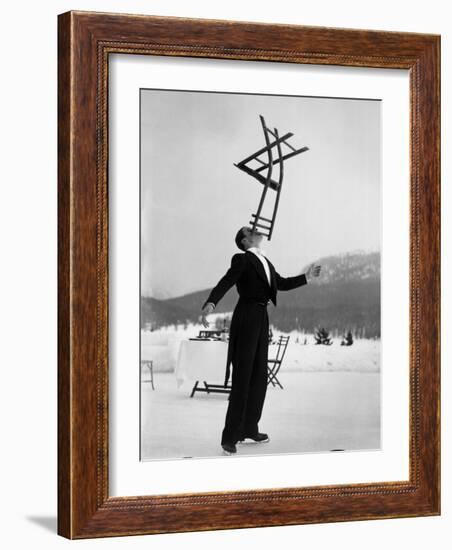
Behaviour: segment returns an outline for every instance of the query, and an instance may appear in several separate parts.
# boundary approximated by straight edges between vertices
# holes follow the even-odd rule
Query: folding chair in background
[[[276,344],[277,346],[277,352],[275,358],[268,359],[268,365],[267,369],[268,375],[267,385],[271,383],[274,387],[278,386],[282,389],[284,389],[277,377],[283,361],[286,351],[290,337],[281,335],[278,339]]]
[[[147,367],[149,371],[150,377],[149,379],[142,379],[142,383],[151,383],[152,390],[155,390],[154,383],[153,360],[141,360],[141,367]]]

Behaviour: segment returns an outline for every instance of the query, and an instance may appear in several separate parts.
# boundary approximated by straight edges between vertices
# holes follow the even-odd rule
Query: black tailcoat
[[[222,437],[222,443],[235,442],[247,435],[255,435],[257,431],[257,423],[261,416],[267,385],[268,331],[268,318],[266,306],[270,299],[277,306],[277,290],[287,291],[308,284],[305,274],[287,278],[280,276],[270,261],[266,259],[269,265],[271,277],[271,286],[268,281],[262,262],[251,252],[235,254],[232,258],[230,267],[226,273],[212,290],[203,306],[210,302],[216,305],[230,288],[235,284],[239,294],[239,299],[235,307],[231,322],[226,371],[225,386],[228,384],[231,362],[233,366],[231,390],[225,426]]]

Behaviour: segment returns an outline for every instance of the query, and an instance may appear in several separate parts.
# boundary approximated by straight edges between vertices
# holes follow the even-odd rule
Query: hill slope
[[[288,331],[295,329],[310,332],[317,326],[324,326],[329,330],[341,333],[349,329],[356,334],[372,337],[380,337],[380,252],[356,252],[320,258],[315,262],[322,265],[321,276],[307,285],[289,292],[278,292],[278,308],[269,307],[271,323],[279,330]],[[165,300],[143,297],[141,301],[142,313],[142,325],[149,323],[156,327],[164,325],[198,321],[201,306],[209,294],[210,288],[178,297]],[[234,287],[224,297],[217,306],[216,313],[232,312],[238,297]],[[300,272],[306,272],[307,265]]]

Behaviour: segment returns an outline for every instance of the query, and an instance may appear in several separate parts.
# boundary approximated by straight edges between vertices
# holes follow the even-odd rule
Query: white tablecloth
[[[175,370],[177,385],[179,387],[187,380],[197,381],[196,380],[204,381],[215,384],[223,384],[225,376],[228,346],[228,342],[218,341],[198,341],[191,340],[181,342],[178,358]]]
[[[178,357],[180,345],[182,341],[186,340],[186,336],[178,334],[173,331],[157,331],[153,332],[145,331],[141,331],[141,361],[152,360],[154,367],[154,372],[174,372]]]

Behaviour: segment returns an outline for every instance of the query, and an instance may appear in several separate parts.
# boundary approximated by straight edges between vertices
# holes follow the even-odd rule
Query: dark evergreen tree
[[[342,342],[341,340],[341,345],[346,346],[351,346],[353,343],[353,337],[351,331],[349,330],[345,335],[343,338]]]
[[[320,328],[316,330],[315,335],[316,345],[332,345],[333,341],[332,343],[330,336],[329,338],[329,333],[324,327],[320,327]]]

